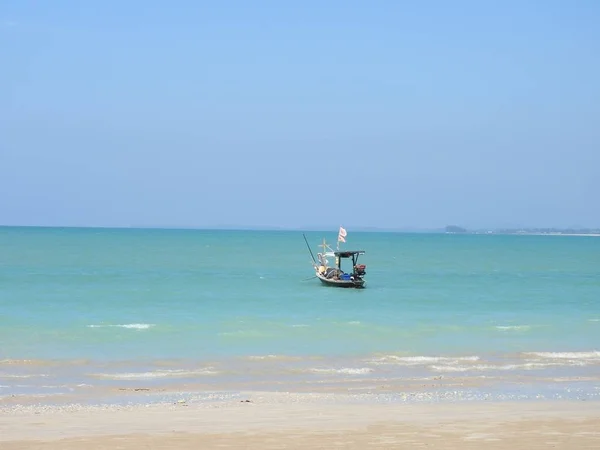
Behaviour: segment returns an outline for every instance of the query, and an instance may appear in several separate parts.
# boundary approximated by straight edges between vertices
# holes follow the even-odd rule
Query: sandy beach
[[[128,450],[164,448],[194,449],[231,448],[257,449],[344,448],[350,449],[379,448],[516,449],[600,449],[600,403],[567,401],[523,402],[463,402],[439,404],[383,404],[346,402],[341,399],[327,402],[312,394],[258,393],[245,394],[245,400],[205,404],[188,404],[183,401],[171,404],[128,406],[66,406],[62,407],[34,406],[5,409],[0,416],[0,449],[5,450],[28,449],[119,449]]]

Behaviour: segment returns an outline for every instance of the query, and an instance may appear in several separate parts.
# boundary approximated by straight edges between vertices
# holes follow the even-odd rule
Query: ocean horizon
[[[175,231],[179,230],[184,231],[192,230],[199,231],[261,231],[284,232],[313,232],[336,233],[340,225],[328,226],[309,225],[305,226],[293,226],[287,227],[260,225],[256,226],[248,225],[212,225],[208,226],[160,225],[139,225],[123,226],[107,225],[106,226],[94,225],[0,225],[0,229],[20,228],[27,229],[58,229],[107,230],[154,230]],[[353,233],[359,232],[410,233],[445,233],[444,227],[432,228],[404,227],[387,227],[359,226],[350,228]]]

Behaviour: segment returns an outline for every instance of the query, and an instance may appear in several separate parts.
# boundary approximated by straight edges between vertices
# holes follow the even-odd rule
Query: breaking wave
[[[590,352],[528,352],[523,355],[532,356],[538,359],[563,360],[569,360],[574,361],[578,360],[584,362],[600,362],[600,351],[592,351]]]
[[[378,365],[390,364],[394,365],[417,366],[427,365],[439,363],[448,364],[457,364],[461,362],[471,361],[472,362],[480,360],[479,356],[450,357],[434,356],[407,356],[385,355],[384,356],[369,360],[370,363]]]
[[[564,364],[558,363],[541,363],[527,362],[529,363],[517,364],[506,364],[502,365],[486,364],[480,364],[469,366],[463,366],[459,365],[453,366],[442,366],[434,365],[430,366],[430,369],[437,372],[456,373],[473,372],[496,371],[530,370],[537,370],[555,366],[561,366]],[[585,365],[585,363],[575,364],[573,365]]]
[[[47,377],[50,375],[44,374],[6,374],[0,373],[0,378],[5,379],[23,379],[34,378],[43,377]]]
[[[86,326],[89,328],[117,328],[134,329],[141,330],[148,329],[155,326],[155,324],[135,323],[130,324],[118,324],[114,325],[110,324],[97,324],[99,325],[94,324]]]
[[[175,369],[173,370],[163,370],[147,372],[116,373],[112,374],[101,373],[92,375],[93,376],[99,378],[118,380],[136,380],[151,379],[171,377],[180,377],[203,376],[214,375],[218,373],[211,367],[202,369],[194,370]]]
[[[302,359],[294,356],[280,355],[269,354],[267,355],[251,355],[243,358],[247,360],[258,361],[297,361]]]
[[[509,325],[507,326],[496,326],[495,328],[501,331],[526,331],[532,328],[528,325]]]
[[[335,374],[358,375],[362,375],[372,373],[374,369],[368,368],[342,368],[338,369],[330,368],[312,368],[307,370],[307,372],[319,374]]]

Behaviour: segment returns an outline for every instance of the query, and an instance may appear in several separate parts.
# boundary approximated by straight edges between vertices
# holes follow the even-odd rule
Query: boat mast
[[[326,266],[326,259],[327,245],[325,240],[323,237],[323,243],[318,246],[323,248],[323,252],[319,254],[319,261],[321,265]]]

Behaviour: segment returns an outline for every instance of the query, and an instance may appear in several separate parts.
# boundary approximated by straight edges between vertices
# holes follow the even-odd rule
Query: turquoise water
[[[344,248],[366,250],[361,262],[367,265],[366,290],[346,290],[322,286],[313,276],[309,254],[301,232],[0,228],[0,361],[0,386],[15,387],[6,379],[24,376],[49,361],[80,362],[117,373],[135,373],[136,368],[152,372],[160,361],[178,361],[171,369],[227,366],[230,375],[241,361],[265,362],[261,373],[298,373],[329,369],[337,374],[388,373],[449,373],[472,374],[516,370],[566,370],[579,375],[598,374],[600,342],[600,237],[410,234],[349,232]],[[332,232],[305,233],[316,255],[321,239],[336,240],[336,229]],[[23,360],[37,361],[33,368],[23,366]]]

